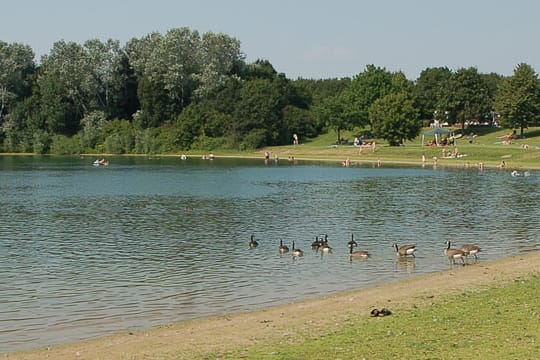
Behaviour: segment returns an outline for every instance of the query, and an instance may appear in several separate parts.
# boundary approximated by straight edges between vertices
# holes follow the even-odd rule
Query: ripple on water
[[[502,172],[489,172],[419,169],[370,169],[327,166],[262,166],[258,163],[245,166],[227,166],[217,161],[212,164],[171,163],[167,160],[122,165],[123,159],[117,159],[118,167],[97,171],[86,164],[65,166],[48,164],[35,170],[5,169],[0,173],[0,204],[3,210],[0,235],[0,347],[5,351],[24,349],[182,320],[248,310],[304,299],[449,268],[443,253],[445,240],[451,239],[454,244],[477,243],[483,248],[480,261],[539,249],[537,176],[519,182]],[[350,261],[346,246],[353,232],[360,248],[369,250],[373,257],[365,261]],[[392,242],[419,244],[416,259],[396,258]],[[326,234],[334,251],[323,256],[312,251],[310,245],[316,235]],[[293,240],[306,254],[298,260],[277,251],[280,239],[290,247]],[[258,239],[259,247],[249,250],[248,243],[251,233]]]

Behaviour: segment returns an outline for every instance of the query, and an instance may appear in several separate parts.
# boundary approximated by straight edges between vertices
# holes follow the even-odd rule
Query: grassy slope
[[[488,359],[534,359],[540,352],[540,309],[537,304],[540,293],[540,277],[534,276],[524,280],[519,280],[501,287],[493,287],[477,291],[468,291],[458,295],[447,296],[437,303],[417,306],[406,309],[394,309],[394,315],[381,318],[372,318],[363,314],[344,324],[340,329],[318,337],[304,336],[287,342],[274,340],[233,354],[226,354],[225,358],[260,359],[429,359],[465,358]]]
[[[264,151],[270,151],[272,158],[276,154],[281,160],[292,156],[298,159],[317,159],[335,161],[341,161],[349,157],[353,163],[375,163],[379,161],[383,163],[396,163],[421,164],[422,154],[426,155],[426,164],[432,164],[434,156],[438,157],[438,165],[447,166],[477,166],[480,162],[489,167],[497,167],[503,159],[510,169],[525,169],[540,168],[540,127],[526,129],[524,139],[518,139],[510,145],[503,145],[499,137],[508,133],[508,130],[493,128],[477,128],[465,131],[465,135],[472,131],[478,134],[472,144],[468,143],[466,136],[456,141],[459,152],[468,156],[457,159],[442,159],[442,147],[432,147],[422,146],[422,135],[400,147],[390,147],[384,141],[375,139],[377,145],[374,153],[371,149],[363,149],[360,154],[358,148],[346,145],[334,146],[337,137],[335,133],[324,134],[314,139],[300,139],[301,144],[297,146],[270,147],[253,152],[246,152],[242,153],[234,152],[215,151],[215,155],[230,156],[262,157]],[[354,137],[353,132],[342,132],[342,136],[351,141]],[[453,147],[446,147],[446,151],[451,151]],[[523,145],[528,145],[527,150]]]

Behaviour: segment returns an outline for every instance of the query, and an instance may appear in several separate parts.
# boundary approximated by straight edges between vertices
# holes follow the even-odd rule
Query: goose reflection
[[[416,267],[416,258],[404,257],[397,257],[394,262],[395,268],[395,269],[403,272],[410,273],[414,272],[414,271]]]

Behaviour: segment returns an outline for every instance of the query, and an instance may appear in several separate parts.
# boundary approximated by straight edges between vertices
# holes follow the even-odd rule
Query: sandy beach
[[[235,314],[228,316],[194,320],[172,324],[134,333],[121,333],[111,336],[17,353],[3,354],[1,358],[10,359],[186,359],[207,358],[208,354],[217,351],[221,352],[229,350],[254,346],[263,341],[295,338],[300,333],[314,335],[341,327],[347,319],[362,316],[368,317],[371,309],[375,308],[388,307],[395,312],[415,306],[420,306],[436,302],[440,297],[487,286],[496,286],[520,278],[524,278],[540,273],[540,251],[502,259],[477,263],[463,267],[459,266],[443,272],[411,277],[405,280],[357,290],[343,292],[313,300],[298,302],[251,312]],[[317,316],[317,310],[324,306],[326,317]]]

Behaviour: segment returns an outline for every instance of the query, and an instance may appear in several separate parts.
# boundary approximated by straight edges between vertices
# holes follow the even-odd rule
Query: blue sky
[[[390,71],[402,70],[409,79],[415,80],[424,68],[446,66],[453,70],[474,65],[482,73],[494,72],[503,75],[511,75],[518,63],[527,63],[540,72],[540,0],[454,0],[450,1],[428,0],[336,0],[330,1],[310,0],[189,0],[136,0],[130,1],[80,0],[8,0],[1,4],[0,40],[9,43],[17,42],[29,45],[35,50],[38,59],[49,52],[54,42],[60,40],[82,42],[96,38],[104,41],[111,38],[124,44],[133,37],[141,37],[153,31],[164,33],[171,28],[186,27],[201,32],[221,32],[238,39],[249,62],[259,58],[269,60],[278,71],[285,73],[288,78],[317,78],[352,77],[364,71],[367,64],[383,67]]]

